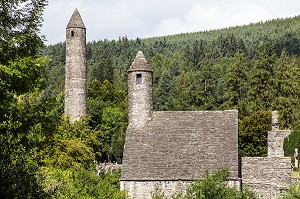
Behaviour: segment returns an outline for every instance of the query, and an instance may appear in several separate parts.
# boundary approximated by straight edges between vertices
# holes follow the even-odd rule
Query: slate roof
[[[128,71],[128,72],[137,71],[150,71],[150,72],[152,71],[142,51],[138,51],[138,52],[133,62]]]
[[[71,17],[68,23],[67,28],[85,28],[85,26],[82,19],[80,14],[77,8],[76,8]]]
[[[223,168],[228,168],[231,173],[231,178],[238,178],[238,111],[181,111],[153,112],[152,119],[144,128],[139,130],[135,129],[131,126],[128,127],[126,135],[121,177],[121,181],[172,180],[189,180],[200,179],[205,175],[206,171],[212,171]]]

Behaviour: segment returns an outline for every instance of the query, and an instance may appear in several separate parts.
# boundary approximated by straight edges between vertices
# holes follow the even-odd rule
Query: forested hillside
[[[300,16],[292,18],[271,20],[266,22],[210,31],[143,39],[129,40],[125,37],[121,37],[117,40],[94,41],[87,43],[88,90],[88,108],[95,125],[101,125],[103,121],[103,112],[108,106],[122,112],[124,121],[126,120],[126,100],[119,106],[117,102],[106,106],[100,94],[95,94],[100,87],[108,84],[120,92],[126,92],[127,86],[127,70],[131,64],[138,50],[142,50],[146,56],[153,70],[153,80],[154,110],[214,110],[239,109],[241,155],[266,155],[266,138],[267,132],[270,128],[270,110],[280,110],[280,118],[281,128],[297,128],[299,120],[299,92]],[[57,112],[62,114],[62,105],[64,82],[65,43],[60,43],[55,45],[47,46],[42,52],[52,60],[47,67],[48,74],[47,88],[43,96],[56,98],[57,103],[56,108]],[[123,140],[118,135],[116,139]]]

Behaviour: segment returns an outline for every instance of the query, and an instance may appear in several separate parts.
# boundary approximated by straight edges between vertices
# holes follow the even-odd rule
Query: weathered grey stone
[[[259,198],[274,198],[282,192],[286,190],[288,185],[291,183],[291,159],[288,157],[284,157],[283,144],[284,138],[288,136],[292,132],[289,130],[279,130],[278,119],[279,115],[277,111],[272,111],[272,130],[268,134],[268,157],[242,157],[242,174],[243,186],[252,190],[256,192]]]
[[[189,186],[193,181],[186,181],[176,180],[174,181],[122,181],[120,182],[120,186],[121,190],[127,190],[130,197],[130,198],[135,199],[151,199],[153,194],[158,194],[163,193],[165,197],[170,197],[179,193],[186,193],[186,191]],[[229,180],[227,184],[229,186],[237,186],[237,188],[241,184],[239,180]]]
[[[284,153],[283,146],[284,138],[288,136],[291,132],[290,130],[279,130],[279,124],[278,119],[279,121],[279,115],[278,111],[272,111],[271,116],[271,122],[272,130],[268,132],[268,157],[284,157]]]
[[[207,171],[213,171],[224,168],[228,168],[231,173],[231,178],[238,178],[239,165],[238,160],[238,116],[237,111],[175,111],[160,111],[158,112],[153,112],[151,120],[142,129],[136,129],[128,127],[126,136],[122,167],[122,175],[121,180],[190,180],[203,178]]]
[[[183,181],[179,180],[177,181],[122,181],[120,182],[120,186],[121,190],[127,190],[128,192],[128,196],[133,199],[151,199],[154,194],[164,193],[164,196],[169,197],[177,193],[182,192],[184,193],[188,187],[190,185],[191,181]]]
[[[288,157],[242,157],[242,172],[243,188],[248,188],[256,192],[260,198],[274,198],[282,192],[286,190],[288,185],[291,183],[291,167],[290,169],[291,159]]]
[[[273,130],[268,132],[268,157],[284,157],[284,153],[283,146],[284,138],[288,136],[291,132],[291,130]]]
[[[152,97],[152,71],[144,56],[142,51],[139,51],[136,56],[133,62],[128,71],[128,97],[129,125],[133,128],[140,128],[146,125],[150,121],[153,108]]]
[[[71,17],[67,25],[67,29],[70,28],[85,28],[85,26],[82,19],[80,14],[77,8],[76,8]]]
[[[79,119],[82,115],[86,114],[87,107],[86,106],[86,30],[83,22],[79,13],[76,8],[67,26],[66,31],[66,57],[65,80],[65,105],[64,110],[65,114],[69,116],[72,121]]]
[[[271,116],[271,120],[272,130],[279,130],[279,115],[278,111],[272,111]]]

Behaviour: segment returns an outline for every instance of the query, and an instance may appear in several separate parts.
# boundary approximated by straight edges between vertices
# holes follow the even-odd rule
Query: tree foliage
[[[257,198],[253,193],[247,190],[245,190],[241,192],[234,187],[231,187],[227,186],[226,181],[230,173],[226,170],[221,170],[215,172],[211,174],[207,173],[204,178],[203,180],[194,182],[187,190],[186,199],[190,199],[194,198],[199,199],[213,199],[211,198],[218,199],[244,199],[248,198],[249,199],[253,199]]]
[[[238,191],[236,187],[231,187],[227,185],[227,179],[229,175],[228,170],[224,169],[222,170],[216,171],[212,173],[207,172],[203,179],[194,181],[189,186],[185,194],[181,193],[178,193],[170,197],[168,198],[178,199],[255,199],[257,198],[254,193],[246,189],[242,191]],[[154,199],[165,199],[169,197],[164,197],[164,193],[158,190],[152,197]]]
[[[101,176],[97,176],[93,170],[77,169],[64,169],[49,167],[45,167],[42,172],[43,172],[45,176],[44,185],[44,190],[54,199],[69,198],[92,199],[126,199],[126,193],[121,191],[119,186],[120,170],[115,173],[110,173],[106,174],[102,173]]]
[[[93,80],[88,87],[88,111],[91,118],[91,124],[94,128],[98,128],[99,130],[97,137],[100,143],[97,146],[97,150],[96,159],[103,161],[116,161],[121,164],[124,143],[125,137],[125,133],[127,125],[127,101],[126,95],[124,91],[116,88],[113,84],[106,80],[101,83],[99,80]]]
[[[113,88],[111,84],[107,83],[102,86],[101,100],[110,105],[115,105],[110,109],[106,107],[104,118],[106,128],[93,124],[98,121],[92,121],[88,116],[74,123],[70,123],[68,118],[62,117],[63,107],[63,99],[64,77],[62,77],[65,57],[63,43],[59,46],[52,46],[56,49],[43,49],[43,38],[39,33],[42,20],[42,13],[47,2],[46,0],[14,0],[10,1],[0,1],[0,198],[125,198],[125,193],[119,190],[119,173],[97,176],[95,169],[95,159],[98,154],[104,152],[99,150],[99,146],[113,142],[118,144],[113,145],[113,154],[118,154],[119,161],[121,157],[120,149],[124,136],[123,131],[126,124],[125,98],[125,93]],[[100,139],[103,134],[107,134],[113,138],[107,143]],[[112,71],[107,71],[108,75],[112,76]],[[50,55],[44,58],[41,53]],[[120,125],[123,129],[118,129]]]
[[[38,156],[41,157],[41,169],[39,172],[43,179],[39,184],[43,187],[45,194],[49,195],[53,198],[119,198],[125,198],[126,193],[121,191],[119,185],[120,172],[103,174],[102,172],[98,177],[96,170],[95,158],[101,151],[99,153],[99,147],[106,143],[100,139],[103,132],[97,128],[93,128],[90,124],[91,119],[88,117],[84,117],[77,121],[70,123],[69,118],[62,118],[52,133],[54,133],[47,138],[46,148],[39,151]]]
[[[249,116],[248,116],[239,121],[239,138],[240,152],[241,156],[267,156],[267,132],[271,130],[270,111],[258,111]]]
[[[283,193],[282,194],[282,195],[277,198],[280,199],[296,199],[300,197],[300,188],[299,184],[294,184],[288,187],[288,191],[287,191]]]
[[[216,110],[239,109],[239,139],[241,155],[266,155],[266,134],[270,127],[270,110],[280,110],[280,123],[282,128],[294,128],[299,125],[299,48],[300,40],[299,23],[300,17],[274,20],[266,22],[206,32],[201,32],[143,39],[130,40],[126,37],[121,37],[117,40],[91,41],[87,45],[88,91],[88,116],[77,122],[71,123],[63,116],[65,48],[65,42],[43,47],[43,38],[39,33],[46,0],[0,1],[0,183],[0,198],[75,198],[124,198],[124,193],[119,191],[115,176],[108,175],[96,176],[93,161],[116,161],[121,164],[127,120],[127,71],[137,51],[143,50],[153,70],[154,110]],[[215,185],[208,183],[194,186],[194,191],[210,189],[212,195],[216,190],[209,186]],[[223,195],[223,184],[214,177]]]
[[[284,139],[283,147],[284,149],[284,154],[285,156],[289,156],[293,157],[295,149],[296,148],[300,149],[300,131],[298,130],[294,130],[289,136]]]
[[[105,89],[112,90],[106,94],[126,99],[127,81],[127,71],[137,51],[142,49],[153,70],[153,103],[154,110],[217,110],[238,109],[241,125],[249,125],[239,128],[244,130],[253,128],[258,122],[254,121],[243,122],[244,118],[250,118],[259,112],[274,110],[280,111],[280,127],[284,129],[298,127],[299,115],[299,54],[298,43],[300,36],[298,25],[300,17],[280,19],[239,27],[235,27],[218,30],[143,39],[130,40],[125,37],[110,41],[106,40],[89,42],[87,46],[87,56],[89,97],[88,104],[94,127],[101,124],[103,111],[107,107],[119,107],[120,111],[126,113],[126,104],[121,100],[112,98],[104,94]],[[46,47],[43,52],[53,59],[49,64],[49,73],[55,74],[47,81],[46,91],[53,89],[57,93],[63,93],[63,71],[64,61],[61,54],[56,54],[65,48],[64,44],[60,43],[55,45]],[[261,131],[251,131],[251,133],[247,130],[248,136],[241,132],[240,142],[241,150],[244,150],[246,146],[253,148],[247,154],[258,155],[256,146],[261,146],[263,150],[260,155],[265,154],[266,143]],[[105,147],[104,158],[112,157],[106,153],[115,147]],[[113,90],[123,91],[121,95]],[[53,110],[61,110],[61,105]],[[121,161],[114,157],[111,159]],[[113,89],[107,87],[113,85]],[[114,136],[109,136],[108,140]],[[256,137],[263,140],[254,139]]]
[[[41,15],[47,2],[46,0],[33,1],[29,0],[25,1],[15,0],[11,1],[0,1],[0,149],[0,185],[0,198],[42,198],[48,195],[44,193],[37,177],[39,169],[35,152],[40,141],[38,135],[33,134],[40,121],[41,117],[40,111],[39,90],[42,86],[44,81],[43,72],[46,59],[38,56],[38,50],[43,44],[42,38],[39,34],[39,30],[41,26],[42,19]]]

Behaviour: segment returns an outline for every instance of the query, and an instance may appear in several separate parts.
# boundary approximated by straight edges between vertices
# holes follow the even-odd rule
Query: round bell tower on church
[[[129,125],[134,128],[140,128],[146,125],[151,119],[153,109],[152,94],[152,71],[142,51],[139,51],[136,56],[133,62],[128,71],[128,101],[129,121]]]

